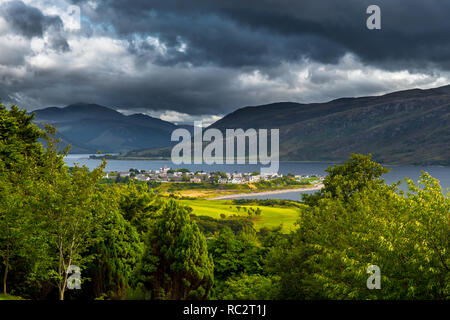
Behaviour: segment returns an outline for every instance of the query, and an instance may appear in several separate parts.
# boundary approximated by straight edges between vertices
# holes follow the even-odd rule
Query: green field
[[[8,295],[0,294],[0,300],[22,300],[22,298],[10,295]]]
[[[251,205],[241,205],[240,211],[238,209],[239,205],[235,205],[231,200],[180,200],[183,204],[192,208],[195,215],[200,216],[209,216],[217,219],[221,219],[221,213],[228,217],[232,215],[247,216],[248,215],[244,208],[251,208],[255,209],[258,208],[263,211],[260,216],[251,216],[256,230],[258,230],[263,227],[268,227],[270,228],[279,226],[281,223],[283,226],[283,231],[287,233],[295,228],[294,224],[299,219],[299,209],[294,207],[275,207]]]

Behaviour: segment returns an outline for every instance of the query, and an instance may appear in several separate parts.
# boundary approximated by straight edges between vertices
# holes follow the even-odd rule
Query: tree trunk
[[[7,279],[9,268],[9,254],[10,248],[9,241],[8,241],[6,253],[5,260],[5,270],[3,280],[3,292],[6,296],[7,292]]]
[[[59,292],[60,294],[59,298],[60,300],[64,300],[64,296],[67,282],[67,274],[66,272],[63,278],[62,283],[60,283],[59,288]]]
[[[59,298],[61,301],[64,300],[65,287],[63,287],[61,291],[60,289],[60,298]]]

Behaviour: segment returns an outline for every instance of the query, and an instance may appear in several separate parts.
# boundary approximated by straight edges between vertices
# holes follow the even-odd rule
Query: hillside
[[[57,127],[58,131],[58,136],[62,138],[64,144],[69,144],[73,146],[71,152],[76,153],[94,153],[98,151],[113,153],[124,152],[131,150],[146,148],[155,148],[169,145],[171,132],[177,128],[175,124],[145,115],[141,114],[135,114],[127,116],[112,109],[100,105],[78,103],[62,108],[48,108],[35,111],[35,118],[34,122],[41,126],[45,123],[51,124]]]
[[[450,165],[450,86],[426,90],[415,89],[391,93],[387,95],[355,98],[343,98],[324,103],[303,104],[288,102],[275,103],[267,105],[247,107],[234,111],[209,127],[222,130],[229,128],[280,128],[280,160],[317,161],[340,161],[348,158],[349,153],[372,153],[377,161],[393,164],[425,164]],[[170,156],[170,148],[154,150],[141,150],[137,152],[129,152],[129,156],[149,157],[154,156]]]
[[[381,162],[396,164],[433,164],[450,165],[450,157],[450,86],[427,90],[417,89],[393,93],[378,97],[344,98],[321,104],[309,104],[281,103],[257,107],[249,107],[238,110],[215,123],[212,127],[222,129],[232,127],[253,128],[280,128],[280,157],[285,160],[325,161],[346,159],[349,153],[372,153],[375,159]]]

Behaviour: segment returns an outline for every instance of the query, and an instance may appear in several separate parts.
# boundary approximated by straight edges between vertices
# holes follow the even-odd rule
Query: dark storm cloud
[[[143,76],[152,80],[135,79],[131,76],[111,77],[97,72],[97,70],[65,73],[58,70],[36,73],[33,78],[27,79],[18,85],[23,88],[27,88],[27,94],[39,98],[35,101],[27,102],[27,107],[42,106],[49,101],[54,105],[66,105],[74,101],[82,101],[102,104],[107,106],[125,109],[174,110],[178,112],[193,114],[222,114],[229,111],[230,106],[238,106],[242,103],[249,101],[239,90],[233,89],[231,81],[237,74],[233,71],[214,68],[200,71],[185,69],[164,68],[153,69]],[[219,100],[225,95],[227,95],[226,104]],[[35,86],[36,81],[40,86]]]
[[[207,64],[212,63],[229,67],[256,66],[265,66],[277,64],[283,61],[295,61],[305,57],[326,63],[335,62],[347,52],[353,53],[365,62],[392,69],[428,67],[431,63],[450,70],[450,0],[378,0],[329,0],[275,1],[271,0],[243,1],[239,0],[217,1],[204,0],[196,1],[121,1],[101,0],[92,19],[112,23],[118,35],[126,38],[136,34],[157,36],[168,48],[168,55],[158,63],[188,62],[196,64]],[[369,31],[365,26],[367,17],[366,8],[372,4],[380,5],[382,12],[382,31]],[[181,40],[186,42],[188,48],[185,53],[176,52]]]
[[[415,87],[428,87],[448,84],[450,77],[450,0],[260,0],[134,0],[130,1],[94,0],[28,0],[5,2],[0,0],[0,14],[8,24],[6,29],[0,16],[0,31],[16,34],[14,42],[0,34],[0,98],[8,102],[15,102],[30,109],[53,105],[62,106],[78,101],[97,103],[129,110],[169,110],[192,115],[223,115],[243,106],[282,101],[315,102],[346,96],[377,94]],[[381,30],[371,31],[366,28],[366,8],[372,4],[380,5],[382,18]],[[69,29],[65,16],[70,2],[81,6],[82,29]]]

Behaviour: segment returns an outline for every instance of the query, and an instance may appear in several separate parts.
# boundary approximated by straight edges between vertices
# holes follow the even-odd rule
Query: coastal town
[[[173,169],[166,166],[157,170],[140,170],[131,168],[129,171],[121,172],[116,171],[105,173],[104,178],[106,179],[119,180],[124,179],[135,180],[145,182],[159,182],[163,183],[174,182],[199,183],[237,184],[250,183],[273,180],[285,177],[288,177],[299,182],[310,180],[317,182],[321,182],[324,178],[323,176],[315,175],[297,175],[289,174],[285,175],[281,174],[263,175],[258,172],[246,173],[236,172],[230,173],[217,171],[215,172],[205,172],[201,171],[193,172],[184,168]]]

